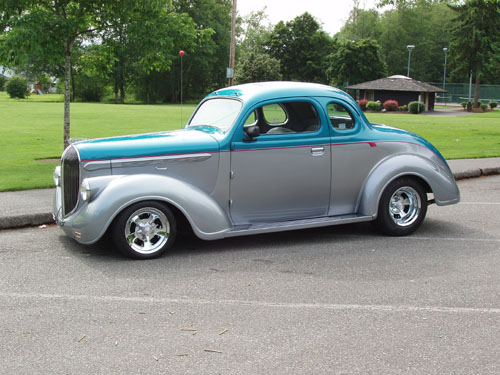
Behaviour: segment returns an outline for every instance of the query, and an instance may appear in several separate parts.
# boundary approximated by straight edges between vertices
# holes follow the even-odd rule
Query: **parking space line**
[[[408,236],[403,238],[406,240],[422,240],[443,241],[454,241],[475,242],[492,242],[490,243],[500,242],[500,238],[491,238],[487,239],[481,238],[474,238],[452,237],[434,237],[414,236]]]
[[[441,313],[464,314],[500,314],[500,308],[462,307],[426,306],[396,305],[329,304],[327,303],[292,303],[226,299],[228,300],[210,300],[187,298],[166,298],[144,297],[106,296],[80,295],[58,294],[30,293],[11,293],[1,292],[0,298],[11,299],[25,299],[60,300],[97,303],[98,302],[104,303],[117,302],[122,303],[159,304],[163,305],[172,304],[199,305],[212,305],[245,306],[275,308],[329,310],[348,311],[398,312],[418,312]]]
[[[458,204],[463,205],[500,205],[500,202],[464,202],[462,201]]]

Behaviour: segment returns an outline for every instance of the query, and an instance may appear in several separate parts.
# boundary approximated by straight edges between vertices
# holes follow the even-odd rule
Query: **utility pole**
[[[237,0],[233,0],[232,16],[231,33],[230,56],[229,63],[229,67],[227,70],[228,85],[231,86],[234,84],[234,71],[235,61],[236,39],[236,22],[237,4]]]

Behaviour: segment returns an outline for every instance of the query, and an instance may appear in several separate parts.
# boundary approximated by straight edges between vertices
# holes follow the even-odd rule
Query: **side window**
[[[268,125],[272,126],[276,126],[283,125],[287,122],[288,117],[286,112],[284,108],[279,104],[272,104],[270,105],[266,105],[262,107],[263,115],[264,115],[264,119]]]
[[[341,131],[350,130],[355,127],[355,122],[354,118],[346,108],[342,104],[336,103],[329,103],[327,106],[327,110],[331,123],[335,130]]]
[[[255,111],[253,111],[248,117],[245,122],[244,125],[244,127],[256,125],[257,123],[257,116]]]
[[[316,107],[310,102],[306,101],[296,101],[290,102],[286,101],[262,106],[256,110],[258,117],[257,123],[260,129],[260,134],[281,134],[298,133],[315,132],[320,129],[321,123]]]

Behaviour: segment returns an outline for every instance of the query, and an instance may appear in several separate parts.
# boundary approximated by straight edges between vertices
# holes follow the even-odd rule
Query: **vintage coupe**
[[[141,259],[157,257],[171,247],[181,226],[190,226],[197,236],[206,240],[261,233],[370,221],[383,233],[398,236],[410,234],[418,228],[424,219],[428,204],[448,205],[459,202],[459,191],[449,167],[439,152],[427,140],[403,130],[370,123],[352,98],[342,91],[325,85],[291,82],[269,82],[240,85],[221,89],[207,96],[195,110],[183,130],[82,141],[71,145],[63,152],[61,167],[57,167],[54,174],[56,189],[53,212],[59,226],[80,243],[93,244],[108,232],[118,248],[126,255]]]

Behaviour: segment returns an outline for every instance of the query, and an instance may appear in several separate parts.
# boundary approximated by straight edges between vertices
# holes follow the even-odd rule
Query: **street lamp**
[[[416,47],[413,45],[407,45],[408,53],[409,51],[408,58],[408,64],[407,77],[410,77],[410,68],[411,54],[412,50]]]
[[[444,65],[443,83],[443,90],[445,90],[446,80],[446,76],[447,58],[448,48],[444,47],[443,50],[445,56]],[[446,93],[443,93],[443,97],[445,94]],[[445,102],[446,104],[446,99]]]

